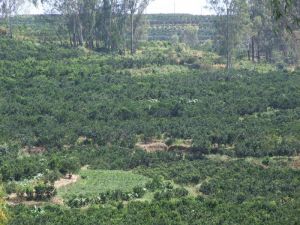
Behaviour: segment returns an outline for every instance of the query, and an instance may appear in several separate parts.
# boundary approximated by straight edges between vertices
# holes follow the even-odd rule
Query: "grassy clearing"
[[[75,183],[71,185],[63,187],[58,190],[58,196],[64,198],[74,195],[80,195],[92,197],[104,192],[113,190],[130,191],[136,186],[143,186],[151,179],[144,176],[125,171],[111,170],[81,170],[80,173],[81,178]]]

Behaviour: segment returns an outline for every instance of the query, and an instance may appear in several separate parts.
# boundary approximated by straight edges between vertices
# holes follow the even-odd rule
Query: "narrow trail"
[[[78,175],[72,175],[72,177],[70,179],[65,177],[66,178],[62,178],[56,181],[55,180],[54,186],[57,190],[58,189],[62,187],[67,186],[69,185],[77,182],[80,176]]]

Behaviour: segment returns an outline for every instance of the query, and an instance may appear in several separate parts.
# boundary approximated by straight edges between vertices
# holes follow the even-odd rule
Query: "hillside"
[[[185,14],[149,14],[144,16],[148,24],[147,39],[154,40],[171,41],[174,35],[183,36],[185,31],[190,29],[195,30],[198,35],[198,39],[200,43],[212,39],[214,31],[214,16],[196,16]],[[13,18],[13,25],[18,36],[38,40],[42,42],[55,41],[59,41],[60,38],[66,37],[67,33],[64,33],[63,22],[63,18],[58,15],[35,15],[33,16],[20,16]]]
[[[104,54],[78,49],[65,48],[52,44],[38,44],[33,41],[0,39],[0,167],[1,179],[6,191],[12,197],[5,200],[11,204],[9,225],[36,224],[128,224],[254,224],[287,224],[298,224],[300,176],[299,172],[300,122],[300,72],[276,71],[272,66],[250,67],[241,63],[229,73],[216,66],[220,58],[215,54],[193,50],[181,44],[174,45],[164,42],[153,42],[145,44],[134,56]],[[70,186],[56,189],[50,184],[61,178],[68,179],[69,174],[79,174]],[[148,144],[152,146],[150,151],[139,148]]]
[[[150,25],[148,33],[148,40],[161,40],[170,41],[174,35],[182,36],[186,31],[190,29],[194,30],[197,34],[199,43],[202,43],[208,40],[212,40],[214,32],[214,24],[215,16],[199,16],[184,14],[162,14],[160,15],[156,14],[151,15],[146,15],[147,19]]]
[[[300,2],[296,0],[270,0],[264,1],[232,0],[207,0],[207,9],[214,10],[215,16],[198,16],[187,14],[144,14],[150,12],[176,11],[177,2],[157,1],[141,0],[73,0],[35,0],[30,3],[38,12],[42,8],[57,14],[31,15],[18,15],[26,11],[34,12],[25,1],[0,1],[0,225],[232,225],[300,225],[300,50]],[[192,13],[196,2],[186,0],[181,10]]]

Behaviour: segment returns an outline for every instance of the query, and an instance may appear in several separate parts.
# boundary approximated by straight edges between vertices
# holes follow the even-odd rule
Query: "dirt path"
[[[18,198],[16,193],[13,193],[8,196],[7,200],[6,200],[9,205],[13,206],[21,204],[24,204],[30,206],[39,206],[50,202],[42,201],[27,201],[23,199],[20,199]],[[65,177],[55,181],[54,186],[57,189],[70,185],[77,182],[79,180],[80,176],[78,175],[72,175],[72,178],[70,179]],[[50,200],[51,203],[59,205],[63,205],[63,199],[60,198],[56,196]]]
[[[59,180],[55,181],[54,186],[57,190],[58,189],[62,187],[67,186],[69,185],[77,182],[80,176],[78,175],[72,175],[72,178],[71,179],[67,178],[62,178]]]
[[[141,149],[145,151],[150,153],[153,152],[162,151],[166,151],[168,150],[168,146],[165,143],[158,141],[154,142],[148,143],[138,143],[137,142],[136,147]]]
[[[295,158],[294,156],[292,163],[291,164],[292,168],[296,169],[300,169],[300,156],[296,156]]]
[[[70,185],[77,182],[79,180],[80,176],[78,175],[72,175],[72,178],[62,178],[59,180],[58,180],[54,183],[54,187],[57,189]],[[63,199],[60,197],[56,196],[51,199],[51,201],[52,203],[58,205],[63,205],[64,203]]]

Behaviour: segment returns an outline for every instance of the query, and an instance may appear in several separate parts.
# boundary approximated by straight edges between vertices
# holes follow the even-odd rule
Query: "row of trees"
[[[259,61],[264,57],[269,63],[274,59],[273,50],[280,50],[287,59],[290,52],[295,53],[295,41],[294,36],[290,32],[299,26],[299,2],[296,0],[271,0],[267,1],[255,0],[209,0],[210,5],[216,12],[219,17],[217,21],[217,32],[214,38],[216,40],[215,47],[220,53],[227,57],[227,68],[231,67],[232,63],[232,57],[237,53],[237,49],[242,47],[247,48],[249,60],[255,61]],[[118,51],[123,53],[128,47],[133,54],[139,41],[143,35],[146,29],[142,26],[146,24],[145,18],[142,15],[151,0],[43,0],[31,0],[36,4],[40,3],[45,4],[49,12],[62,15],[61,23],[56,27],[57,31],[56,33],[62,44],[69,37],[70,45],[75,47],[84,45],[92,49],[102,49],[108,52]],[[0,17],[6,21],[8,28],[7,34],[12,38],[12,26],[11,19],[22,7],[24,0],[0,0]]]
[[[57,29],[58,30],[57,34],[60,38],[62,42],[65,37],[65,34],[68,33],[71,46],[75,47],[84,45],[92,49],[97,48],[104,48],[106,52],[119,51],[124,52],[128,46],[132,54],[135,52],[136,46],[145,29],[140,29],[145,22],[145,21],[142,15],[151,0],[41,0],[40,2],[37,0],[32,0],[35,5],[40,3],[44,4],[50,13],[58,14],[62,15],[62,22]],[[8,29],[8,36],[11,37],[13,36],[11,20],[13,16],[17,15],[19,11],[23,7],[25,0],[0,0],[0,20],[3,19],[7,25]]]
[[[13,217],[10,222],[10,225],[17,225],[38,224],[53,225],[68,224],[72,225],[79,224],[84,225],[97,224],[113,224],[117,225],[126,224],[136,225],[169,224],[184,225],[189,224],[193,225],[198,224],[209,224],[213,225],[222,224],[251,224],[255,225],[274,224],[278,225],[283,224],[298,224],[297,204],[296,201],[291,201],[286,204],[278,205],[273,201],[269,201],[263,198],[256,198],[244,204],[235,204],[227,203],[223,201],[209,198],[205,199],[200,197],[196,199],[183,198],[176,201],[172,200],[153,201],[152,203],[138,201],[129,203],[126,207],[92,207],[86,210],[70,209],[65,207],[51,206],[34,210],[24,206],[18,206],[13,209]]]
[[[41,3],[46,4],[52,13],[57,13],[63,16],[63,21],[60,30],[66,29],[69,35],[70,44],[75,47],[85,45],[91,49],[98,48],[104,48],[104,50],[108,52],[119,51],[124,52],[129,45],[131,53],[134,53],[136,48],[137,43],[143,33],[143,29],[140,28],[144,23],[143,14],[150,1],[151,0],[70,0],[46,0]]]
[[[29,201],[33,200],[37,201],[48,200],[55,196],[57,192],[55,188],[52,184],[40,182],[34,185],[29,184],[25,186],[19,186],[16,191],[18,198],[21,200],[25,199]]]
[[[183,185],[192,185],[205,196],[209,196],[229,202],[241,204],[239,201],[242,196],[244,201],[263,196],[269,199],[280,199],[286,196],[295,197],[298,189],[300,181],[294,178],[299,175],[300,171],[291,169],[283,168],[274,165],[282,163],[271,158],[265,158],[263,159],[256,159],[256,161],[248,162],[244,159],[223,161],[219,160],[197,160],[191,161],[183,160],[178,162],[162,163],[150,168],[140,167],[136,169],[139,173],[153,178],[162,176],[166,180],[173,180],[175,183]]]
[[[12,28],[12,20],[11,22],[12,17],[16,15],[24,3],[26,1],[22,0],[0,0],[0,23],[3,19],[7,25],[7,35],[12,38],[13,33]]]
[[[298,224],[299,212],[299,171],[283,166],[281,161],[271,159],[267,167],[263,167],[258,159],[254,161],[238,160],[220,160],[216,159],[210,160],[200,160],[165,163],[150,167],[140,167],[135,171],[155,178],[147,186],[148,190],[155,191],[153,198],[146,196],[147,201],[130,201],[125,204],[121,203],[125,196],[121,191],[116,191],[100,194],[98,198],[92,199],[83,196],[79,196],[68,201],[70,208],[50,205],[35,210],[24,206],[12,207],[10,225],[41,224],[49,225],[74,224],[131,224],[135,225],[144,224],[150,225],[155,224],[174,224],[178,225],[195,224],[279,224]],[[187,196],[188,192],[183,188],[175,188],[180,183],[195,188],[192,195]],[[163,183],[164,179],[160,175],[169,180],[173,180],[178,184],[174,187],[170,182]],[[88,205],[93,205],[83,210],[73,209]],[[142,194],[143,190],[138,187],[133,192]],[[99,204],[110,204],[105,207]]]
[[[300,8],[299,1],[294,0],[282,1],[270,1],[252,0],[248,1],[244,0],[211,0],[210,3],[211,8],[214,9],[218,16],[216,22],[216,32],[215,39],[216,47],[220,54],[226,56],[227,60],[227,68],[232,67],[232,60],[233,56],[238,54],[238,49],[247,49],[249,60],[260,62],[263,56],[267,62],[272,62],[274,58],[273,54],[274,50],[282,53],[286,60],[292,63],[296,63],[288,60],[296,59],[297,51],[295,38],[293,31],[299,28]]]

